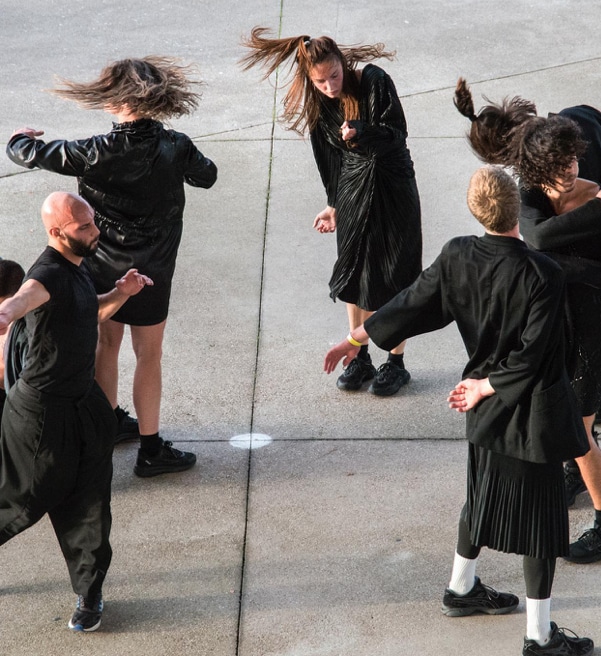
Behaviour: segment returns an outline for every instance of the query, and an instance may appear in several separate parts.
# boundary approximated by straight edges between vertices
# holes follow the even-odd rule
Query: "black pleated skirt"
[[[467,502],[464,508],[464,518],[470,531],[471,541],[475,546],[486,547],[502,552],[519,554],[537,558],[553,558],[567,555],[569,543],[569,525],[562,463],[538,464],[500,455],[470,443],[469,450],[467,480]]]

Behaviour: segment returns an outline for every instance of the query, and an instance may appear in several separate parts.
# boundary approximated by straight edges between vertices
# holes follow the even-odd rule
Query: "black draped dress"
[[[420,204],[412,160],[406,144],[407,128],[404,113],[393,82],[383,69],[371,64],[362,70],[359,99],[360,119],[351,123],[357,130],[357,136],[351,143],[342,141],[340,129],[344,119],[339,99],[322,98],[319,122],[311,134],[314,155],[327,195],[328,205],[337,209],[337,258],[330,282],[331,296],[369,311],[375,311],[414,281],[421,270],[422,241]]]

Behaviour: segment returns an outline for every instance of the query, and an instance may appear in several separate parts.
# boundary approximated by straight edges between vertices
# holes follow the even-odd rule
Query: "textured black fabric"
[[[40,307],[28,313],[25,317],[29,342],[24,368],[20,375],[22,379],[38,391],[64,398],[80,398],[88,392],[94,379],[95,355],[98,336],[98,301],[85,260],[78,266],[70,262],[49,245],[28,271],[25,280],[33,279],[42,284],[50,295],[50,299]]]
[[[542,464],[532,463],[498,454],[473,444],[469,444],[467,487],[468,491],[464,517],[470,532],[472,545],[485,546],[501,552],[521,554],[536,558],[552,558],[567,555],[569,546],[569,526],[562,463]]]
[[[545,256],[530,249],[520,239],[485,234],[481,237],[459,237],[448,242],[435,262],[420,275],[414,284],[400,293],[365,322],[365,330],[377,345],[387,351],[407,338],[442,328],[455,320],[470,358],[463,372],[463,378],[489,379],[496,393],[480,401],[466,416],[466,431],[468,440],[499,453],[535,462],[557,462],[582,455],[588,451],[588,442],[565,368],[563,324],[564,318],[564,277],[558,265]]]
[[[359,135],[351,143],[341,140],[340,128],[344,120],[339,100],[322,97],[319,123],[311,135],[314,154],[327,195],[329,205],[336,208],[338,258],[334,266],[330,282],[331,298],[355,304],[366,310],[376,310],[414,280],[421,270],[422,245],[420,203],[411,157],[406,145],[407,127],[402,107],[392,80],[381,68],[370,64],[363,68],[360,87],[360,121],[354,123]]]
[[[550,200],[540,189],[521,190],[520,229],[524,238],[529,245],[552,256],[557,252],[565,258],[556,260],[568,275],[566,302],[566,319],[569,329],[570,345],[567,364],[582,416],[589,416],[601,409],[601,341],[598,336],[601,329],[601,291],[598,287],[596,277],[601,261],[601,199],[592,199],[580,207],[561,215],[556,215]],[[577,269],[581,272],[578,277],[570,276]]]
[[[115,125],[110,133],[73,141],[57,140],[46,143],[21,134],[10,138],[6,151],[12,161],[28,168],[36,167],[79,178],[79,192],[94,208],[101,235],[97,253],[89,262],[97,292],[103,293],[112,290],[115,281],[133,266],[156,281],[155,287],[145,287],[140,294],[129,299],[112,318],[133,325],[152,325],[162,322],[167,317],[173,271],[182,232],[182,220],[185,202],[184,183],[209,189],[216,180],[217,170],[213,162],[205,157],[185,134],[165,129],[161,123],[147,118]]]

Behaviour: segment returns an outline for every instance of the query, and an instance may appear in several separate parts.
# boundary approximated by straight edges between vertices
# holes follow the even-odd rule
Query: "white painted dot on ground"
[[[257,449],[265,446],[272,442],[272,438],[268,435],[257,433],[236,435],[230,439],[230,443],[233,447],[243,449]]]

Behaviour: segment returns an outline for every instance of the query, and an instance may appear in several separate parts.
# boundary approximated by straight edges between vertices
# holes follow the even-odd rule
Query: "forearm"
[[[98,302],[99,306],[98,313],[98,320],[101,324],[111,318],[124,304],[128,300],[130,296],[115,288],[107,293],[98,296]]]

